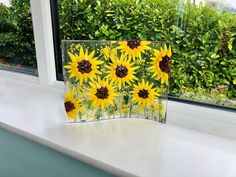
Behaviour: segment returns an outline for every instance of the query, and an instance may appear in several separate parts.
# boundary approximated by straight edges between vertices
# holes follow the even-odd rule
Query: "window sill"
[[[47,146],[61,152],[117,175],[124,176],[130,175],[139,176],[172,176],[177,177],[190,176],[194,177],[203,176],[236,176],[236,141],[234,140],[204,133],[203,132],[234,138],[236,138],[236,114],[232,112],[173,102],[169,101],[167,124],[162,124],[152,121],[137,119],[128,119],[104,121],[94,123],[78,124],[65,124],[65,115],[63,105],[63,90],[52,88],[40,88],[40,85],[7,78],[0,77],[0,91],[1,95],[0,104],[0,127],[4,128]]]

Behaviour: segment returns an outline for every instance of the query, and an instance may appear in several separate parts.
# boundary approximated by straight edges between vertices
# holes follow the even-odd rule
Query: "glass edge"
[[[15,73],[23,74],[35,77],[36,77],[40,76],[38,74],[37,68],[35,68],[35,71],[37,72],[27,72],[27,71],[23,69],[19,69],[9,68],[0,67],[0,70],[7,71]]]
[[[138,40],[140,39],[134,40],[135,39],[131,40],[126,39],[128,40],[66,40],[64,39],[60,41],[63,43],[70,42],[98,42],[96,43],[105,42],[110,42],[114,41],[118,42],[129,41],[145,41],[155,43],[168,43],[172,44],[169,42],[154,40]]]

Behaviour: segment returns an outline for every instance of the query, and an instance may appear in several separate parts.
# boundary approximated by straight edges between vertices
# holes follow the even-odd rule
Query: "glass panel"
[[[30,4],[29,0],[0,0],[0,69],[4,69],[35,75],[37,75],[37,69],[35,48],[34,41],[31,12],[30,9]]]
[[[173,57],[173,68],[170,94],[178,98],[232,107],[236,108],[236,12],[236,1],[232,0],[193,0],[189,1],[181,0],[179,7],[175,30],[176,34],[173,44],[175,53]]]
[[[236,108],[236,9],[236,0],[128,0],[64,0],[58,0],[60,31],[61,39],[72,40],[78,39],[81,40],[119,40],[138,39],[143,40],[166,41],[172,45],[173,49],[173,63],[170,81],[170,96],[178,99],[189,100]]]
[[[65,80],[65,109],[67,113],[68,122],[81,122],[119,118],[141,118],[165,122],[168,88],[168,76],[170,72],[172,51],[171,48],[159,42],[143,41],[94,41],[63,41],[64,76]]]

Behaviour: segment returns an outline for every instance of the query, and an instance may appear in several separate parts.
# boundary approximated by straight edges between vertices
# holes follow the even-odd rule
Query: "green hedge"
[[[95,39],[102,40],[141,39],[165,41],[173,46],[174,51],[171,84],[171,94],[178,95],[185,88],[201,88],[206,89],[209,93],[212,88],[216,88],[220,85],[228,85],[227,97],[236,97],[236,86],[232,83],[236,76],[236,15],[232,13],[224,11],[220,11],[213,8],[197,6],[189,3],[180,5],[178,0],[60,0],[59,10],[60,14],[60,21],[61,35],[63,39]]]
[[[0,3],[0,58],[6,62],[19,64],[23,65],[36,67],[36,55],[34,43],[33,31],[29,0],[11,0],[11,7],[7,7]]]
[[[233,82],[236,78],[236,15],[226,11],[221,11],[208,7],[199,7],[189,3],[180,5],[178,0],[59,0],[60,30],[63,39],[93,39],[103,40],[142,39],[164,41],[172,45],[174,50],[170,92],[176,95],[181,94],[186,87],[186,91],[190,88],[202,89],[208,92],[213,88],[217,88],[220,85],[228,85],[227,97],[236,98],[236,86]],[[12,7],[8,8],[0,4],[0,57],[4,57],[6,61],[16,57],[17,62],[24,65],[36,66],[35,51],[33,36],[32,21],[29,4],[29,0],[11,0]]]

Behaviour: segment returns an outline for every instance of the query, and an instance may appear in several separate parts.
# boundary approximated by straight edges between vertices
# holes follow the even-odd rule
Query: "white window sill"
[[[225,111],[173,102],[169,101],[167,124],[162,124],[152,121],[136,119],[128,119],[104,121],[94,123],[78,124],[65,124],[65,115],[63,105],[63,90],[54,88],[42,89],[39,85],[2,77],[0,77],[0,126],[23,136],[69,155],[110,172],[116,175],[125,176],[129,175],[140,176],[179,177],[197,177],[201,176],[206,177],[227,177],[236,176],[236,140],[221,137],[222,136],[236,138],[236,113]]]

